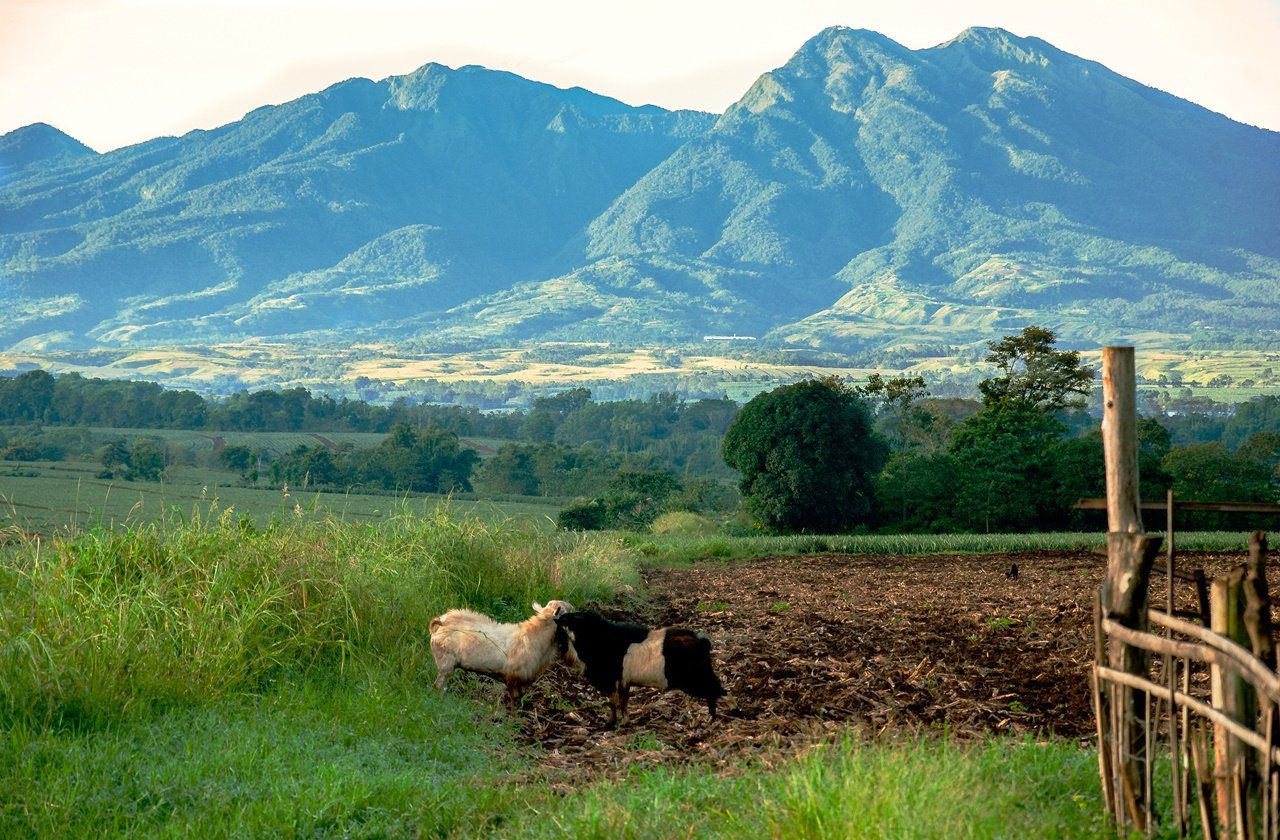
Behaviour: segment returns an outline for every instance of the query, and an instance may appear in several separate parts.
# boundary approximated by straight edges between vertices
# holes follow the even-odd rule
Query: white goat
[[[526,688],[535,681],[564,650],[564,636],[554,620],[558,617],[573,612],[575,608],[567,601],[551,600],[544,606],[533,602],[534,616],[518,624],[499,623],[481,613],[467,609],[450,610],[430,622],[430,646],[438,668],[436,688],[443,692],[449,677],[456,668],[485,675],[504,682],[507,689],[507,706],[512,713]]]

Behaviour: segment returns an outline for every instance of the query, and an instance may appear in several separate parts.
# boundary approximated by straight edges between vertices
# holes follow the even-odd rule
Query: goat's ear
[[[544,606],[535,601],[532,603],[532,607],[535,613],[540,613],[544,610]]]

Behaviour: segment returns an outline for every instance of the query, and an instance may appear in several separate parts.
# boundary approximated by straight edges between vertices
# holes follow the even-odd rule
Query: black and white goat
[[[521,623],[510,624],[497,622],[482,613],[467,609],[450,610],[430,621],[430,646],[439,671],[434,686],[443,693],[449,677],[455,669],[486,675],[506,683],[508,708],[513,713],[524,692],[565,650],[564,634],[556,624],[556,618],[573,612],[573,606],[566,601],[552,600],[544,606],[533,602],[535,615]]]
[[[711,718],[715,720],[717,699],[726,694],[712,667],[710,641],[705,635],[685,628],[649,628],[636,624],[613,621],[595,612],[583,611],[560,616],[555,622],[566,632],[568,646],[564,657],[579,669],[593,686],[608,697],[610,707],[609,728],[626,723],[629,688],[634,684],[664,690],[678,689],[694,697],[706,700]]]

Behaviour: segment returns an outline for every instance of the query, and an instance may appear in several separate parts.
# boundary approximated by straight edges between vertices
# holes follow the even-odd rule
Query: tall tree
[[[835,379],[805,380],[761,394],[749,401],[725,434],[722,450],[726,462],[741,473],[740,487],[750,509],[767,526],[785,531],[844,532],[871,520],[874,478],[884,464],[888,447],[873,430],[870,409],[853,390]]]
[[[1080,362],[1079,351],[1055,350],[1056,335],[1051,330],[1029,325],[1018,335],[1006,336],[999,342],[988,342],[990,352],[985,361],[996,364],[1000,374],[978,384],[986,408],[994,408],[1003,404],[1030,407],[1049,412],[1068,407],[1083,405],[1083,398],[1091,392],[1094,371]]]
[[[1080,363],[1078,351],[1055,350],[1053,331],[1033,326],[997,342],[989,342],[990,353],[986,360],[996,365],[998,374],[979,383],[983,399],[982,411],[960,424],[949,448],[957,466],[954,518],[965,530],[992,532],[1038,530],[1057,525],[1067,518],[1062,509],[1062,495],[1084,484],[1062,481],[1053,474],[1054,447],[1068,429],[1055,415],[1063,409],[1078,405],[1091,389],[1093,371]]]

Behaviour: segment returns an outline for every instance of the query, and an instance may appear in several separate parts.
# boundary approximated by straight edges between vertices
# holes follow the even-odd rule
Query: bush
[[[594,499],[568,506],[560,512],[557,518],[557,525],[559,529],[579,531],[603,530],[608,527],[608,518],[605,506],[601,500]]]
[[[651,526],[651,530],[654,534],[663,535],[704,537],[714,535],[717,531],[716,525],[707,518],[688,511],[673,511],[661,515],[655,519]]]

